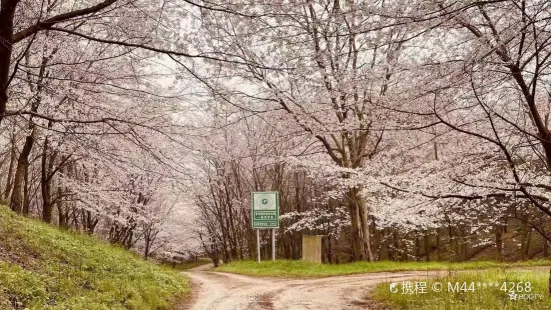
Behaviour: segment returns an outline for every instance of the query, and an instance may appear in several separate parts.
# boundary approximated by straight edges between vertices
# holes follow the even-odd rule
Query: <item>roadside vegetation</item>
[[[293,278],[314,277],[321,277],[343,275],[378,272],[397,271],[414,271],[437,270],[469,270],[493,268],[527,267],[540,266],[549,266],[551,263],[549,260],[536,260],[517,262],[503,263],[491,261],[445,262],[402,262],[390,261],[368,262],[361,262],[342,264],[318,264],[305,261],[293,260],[278,260],[274,261],[264,261],[260,263],[253,261],[237,261],[226,264],[216,268],[216,271],[227,272],[254,276],[285,277]]]
[[[453,272],[449,275],[444,277],[418,281],[427,282],[427,293],[407,294],[402,294],[402,283],[398,284],[396,293],[391,293],[389,283],[379,284],[369,297],[392,309],[432,310],[477,309],[551,309],[551,300],[548,296],[548,272],[529,270],[512,270],[504,268],[494,270]],[[442,292],[434,292],[431,288],[436,281],[442,283]],[[459,289],[463,283],[467,283],[464,290],[454,290],[455,283],[459,283]],[[516,295],[511,298],[509,294],[512,287]],[[452,293],[448,288],[448,282],[452,283]],[[471,285],[474,290],[468,290]],[[502,285],[506,282],[506,288]],[[493,283],[490,287],[487,283]],[[529,287],[530,292],[525,291]],[[477,286],[480,281],[481,287]]]
[[[189,281],[177,272],[144,260],[131,252],[109,244],[91,236],[65,231],[37,221],[20,216],[0,205],[0,309],[145,309],[170,309],[173,302],[189,290]]]

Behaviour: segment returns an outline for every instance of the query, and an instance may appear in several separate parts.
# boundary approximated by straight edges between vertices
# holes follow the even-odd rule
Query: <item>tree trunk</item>
[[[31,135],[26,137],[24,146],[20,154],[17,165],[14,182],[12,197],[10,202],[10,206],[13,211],[20,213],[23,211],[23,198],[22,193],[24,182],[25,175],[25,171],[29,163],[28,160],[34,141],[34,134],[35,132],[33,128]]]
[[[23,206],[22,213],[26,216],[28,216],[29,212],[30,203],[29,194],[29,182],[28,178],[29,168],[28,170],[29,165],[28,164],[24,166],[24,175],[23,194]]]
[[[459,239],[458,241],[459,236],[456,229],[453,228],[452,226],[449,226],[449,237],[451,242],[449,243],[453,244],[453,247],[455,255],[453,259],[455,261],[456,261],[460,260],[460,256],[461,254],[459,246]],[[455,230],[455,234],[454,231],[454,229]]]
[[[468,258],[468,254],[467,256],[468,250],[468,240],[466,234],[465,229],[462,225],[460,228],[461,244],[461,259],[462,261],[466,261]]]
[[[349,209],[352,225],[352,244],[355,261],[362,261],[366,260],[373,261],[373,254],[371,248],[370,234],[368,217],[368,213],[364,205],[357,188],[351,188],[348,192],[348,201]]]
[[[53,174],[54,163],[57,157],[58,152],[54,151],[50,156],[49,154],[49,139],[47,136],[44,141],[43,146],[41,157],[41,183],[40,183],[43,203],[43,207],[42,218],[44,222],[51,223],[53,205],[52,207],[52,199],[51,190]],[[48,124],[48,130],[52,127],[53,124],[50,120]],[[69,157],[62,157],[60,166],[64,163],[64,158],[66,159]]]
[[[92,233],[93,235],[96,226],[99,221],[99,218],[96,216],[94,219],[91,212],[89,211],[85,211],[86,220],[85,222],[86,228],[86,232],[91,235]]]
[[[351,202],[349,206],[349,210],[351,221],[351,239],[353,254],[353,261],[360,261],[364,260],[363,249],[362,247],[360,226],[361,226],[360,220],[359,211],[356,205]]]
[[[146,237],[145,243],[144,254],[144,259],[147,260],[149,256],[150,252],[150,239],[149,241]]]
[[[436,230],[436,250],[437,260],[440,261],[441,259],[441,245],[440,232],[438,228]]]
[[[549,246],[548,242],[549,242],[547,239],[543,238],[543,257],[545,258],[549,257]]]
[[[421,257],[420,252],[420,239],[417,235],[415,238],[415,257],[416,261],[420,261]]]
[[[56,207],[58,211],[58,225],[63,228],[68,228],[68,220],[67,215],[64,209],[65,209],[63,205],[63,201],[60,197],[62,196],[62,190],[60,186],[58,186],[57,189],[57,196]]]
[[[328,235],[328,245],[327,258],[330,264],[333,264],[333,243],[331,235]]]
[[[397,233],[395,229],[392,229],[392,237],[393,255],[391,256],[395,257],[396,260],[401,260],[401,256],[398,249],[399,249],[399,243]],[[396,255],[393,254],[395,253]]]
[[[496,242],[496,259],[499,261],[503,261],[503,250],[502,231],[502,227],[500,226],[496,226],[495,228],[496,234],[495,232]]]
[[[430,261],[430,236],[427,231],[425,231],[424,236],[424,245],[425,257],[427,262]]]
[[[362,241],[367,260],[371,262],[374,261],[374,257],[371,246],[371,238],[370,227],[368,217],[368,213],[363,203],[363,199],[359,198],[359,202],[358,207],[360,211],[361,218],[362,232]]]
[[[529,219],[527,214],[521,216],[522,223],[521,230],[521,238],[520,259],[525,261],[528,257],[529,247],[531,236],[531,228],[527,223],[528,219]]]
[[[52,214],[51,191],[51,183],[49,182],[46,170],[46,166],[47,156],[45,150],[42,155],[41,183],[41,191],[43,203],[42,216],[42,221],[49,223],[51,222]]]
[[[15,140],[13,136],[12,139],[10,155],[10,161],[6,183],[6,185],[3,197],[7,200],[9,199],[12,188],[13,182],[12,184],[13,171],[16,161],[16,157]]]
[[[8,100],[8,86],[10,78],[10,65],[12,53],[12,44],[14,13],[15,13],[18,0],[3,0],[0,9],[0,87],[0,125],[4,117]]]

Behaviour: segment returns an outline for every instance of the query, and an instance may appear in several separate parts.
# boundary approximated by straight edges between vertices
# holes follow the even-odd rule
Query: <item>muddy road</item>
[[[259,278],[233,274],[216,272],[211,272],[204,266],[185,273],[192,279],[194,294],[190,309],[197,310],[228,310],[235,309],[260,310],[279,309],[283,310],[294,309],[369,309],[371,304],[367,298],[369,290],[379,283],[391,281],[395,282],[404,280],[417,279],[437,276],[439,272],[386,272],[312,279],[293,279]]]

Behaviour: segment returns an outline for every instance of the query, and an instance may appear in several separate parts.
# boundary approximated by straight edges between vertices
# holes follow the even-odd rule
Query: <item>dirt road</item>
[[[423,278],[436,276],[439,272],[394,272],[390,273],[384,272],[358,275],[342,276],[314,279],[295,279],[255,278],[246,276],[208,271],[205,266],[185,273],[191,278],[194,288],[194,298],[191,309],[196,310],[221,310],[242,309],[253,310],[260,309],[264,310],[275,309],[332,309],[369,309],[369,303],[366,298],[368,290],[378,283],[390,281],[394,282],[416,278]]]

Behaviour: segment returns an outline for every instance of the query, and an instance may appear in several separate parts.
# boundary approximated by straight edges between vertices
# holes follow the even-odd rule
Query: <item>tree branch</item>
[[[20,41],[28,37],[41,30],[47,30],[52,28],[55,24],[69,20],[73,18],[87,15],[95,13],[100,11],[110,6],[119,0],[106,0],[98,4],[87,8],[86,8],[65,13],[52,17],[20,31],[16,33],[12,36],[12,44]]]

